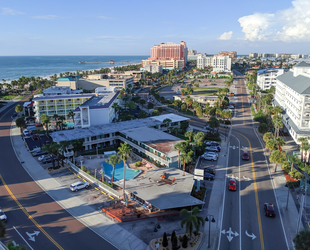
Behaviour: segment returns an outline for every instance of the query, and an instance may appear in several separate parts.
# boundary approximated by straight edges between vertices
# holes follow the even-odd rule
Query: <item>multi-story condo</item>
[[[187,60],[187,47],[185,42],[181,40],[181,44],[177,44],[169,42],[165,44],[166,43],[162,43],[159,45],[154,45],[151,49],[151,57],[146,60],[142,60],[142,67],[149,64],[155,64],[162,65],[164,69],[184,68],[186,66]]]
[[[178,151],[174,149],[174,145],[183,140],[164,132],[170,127],[180,127],[183,122],[187,122],[189,118],[184,117],[173,114],[166,114],[164,115],[156,116],[143,119],[139,119],[121,122],[90,126],[86,128],[76,128],[73,130],[58,131],[50,134],[55,142],[67,141],[71,143],[75,140],[83,140],[83,149],[88,150],[105,147],[117,144],[119,142],[127,142],[133,149],[134,153],[155,163],[160,166],[169,167],[178,167]],[[170,119],[171,121],[169,125],[162,122],[166,119]]]
[[[230,58],[237,58],[237,52],[235,51],[227,52],[229,51],[222,51],[217,55],[220,56],[228,56]]]
[[[147,71],[151,73],[161,73],[163,72],[163,68],[162,65],[159,65],[149,64],[147,65],[146,65],[143,67],[144,71]]]
[[[284,125],[289,132],[296,143],[299,143],[297,138],[308,136],[310,135],[310,65],[304,62],[301,62],[294,66],[294,69],[279,76],[277,78],[276,90],[275,95],[274,104],[283,107],[284,113],[282,116]]]
[[[74,127],[77,128],[81,127],[82,128],[91,127],[89,126],[111,123],[115,117],[115,109],[112,107],[114,103],[119,103],[119,99],[117,98],[120,92],[115,90],[117,89],[113,87],[99,87],[101,88],[96,88],[96,92],[94,96],[93,96],[74,110]]]
[[[63,77],[58,79],[56,85],[59,86],[65,86],[69,87],[74,90],[78,89],[82,89],[94,91],[96,87],[115,87],[119,90],[124,88],[125,90],[129,84],[134,85],[134,80],[133,76],[125,74],[114,74],[108,73],[110,74],[100,74],[88,75],[85,80],[85,78],[83,78],[72,76]]]
[[[249,58],[257,58],[258,57],[258,53],[249,53]]]
[[[257,85],[263,90],[270,89],[271,86],[276,86],[277,80],[277,76],[281,75],[288,70],[282,69],[278,69],[272,68],[270,69],[266,69],[258,70],[257,73]]]
[[[216,55],[212,57],[208,57],[204,55],[199,54],[197,58],[197,68],[201,69],[209,66],[213,67],[213,71],[218,72],[231,72],[231,58],[227,56],[220,56]]]

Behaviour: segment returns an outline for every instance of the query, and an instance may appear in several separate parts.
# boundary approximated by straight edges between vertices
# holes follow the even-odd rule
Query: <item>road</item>
[[[224,204],[219,249],[252,249],[250,250],[288,249],[286,237],[284,233],[283,227],[267,165],[266,165],[264,153],[262,146],[252,126],[251,111],[247,100],[247,96],[243,78],[238,76],[236,87],[237,91],[237,98],[236,115],[232,122],[233,126],[232,135],[230,140],[229,157],[226,176],[237,178],[237,191],[228,191],[228,177],[226,180],[225,187],[225,194],[223,200]],[[263,207],[266,202],[275,204],[276,218],[269,218],[265,216]],[[244,151],[248,151],[250,155],[250,161],[242,161],[241,156]]]
[[[0,186],[0,203],[3,210],[6,214],[8,218],[7,227],[7,234],[3,241],[5,244],[13,240],[20,245],[28,245],[29,249],[97,249],[99,248],[111,250],[117,249],[98,235],[77,220],[61,207],[34,182],[18,160],[11,145],[10,136],[11,115],[14,111],[15,105],[0,114],[0,155],[1,159],[0,166],[0,178],[2,183]]]

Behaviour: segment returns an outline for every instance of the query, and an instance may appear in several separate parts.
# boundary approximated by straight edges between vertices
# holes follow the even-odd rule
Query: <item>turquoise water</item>
[[[120,163],[115,165],[115,168],[114,181],[118,181],[123,179],[124,177],[124,165],[122,160]],[[133,178],[141,172],[141,170],[131,169],[126,167],[125,174],[126,180],[129,180]],[[113,170],[113,166],[105,162],[104,161],[101,165],[103,169],[105,175],[111,178],[112,178]]]
[[[74,127],[74,125],[73,121],[66,121],[63,123],[67,125],[67,129],[68,128]]]

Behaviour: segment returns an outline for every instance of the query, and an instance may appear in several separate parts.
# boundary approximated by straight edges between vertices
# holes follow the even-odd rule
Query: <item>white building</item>
[[[281,75],[277,77],[277,81],[274,104],[282,107],[284,111],[284,115],[282,115],[284,125],[289,132],[296,143],[299,143],[297,138],[308,136],[310,135],[310,65],[304,62],[301,62],[294,66],[294,69]]]
[[[112,122],[115,117],[115,109],[112,107],[114,103],[119,103],[119,99],[117,98],[120,92],[115,89],[117,88],[111,87],[101,87],[96,89],[96,94],[88,100],[74,110],[74,125],[77,129],[78,127],[84,128],[97,125],[107,124]]]
[[[53,96],[57,95],[74,94],[79,94],[83,93],[83,90],[79,89],[80,90],[73,90],[69,87],[63,86],[65,87],[54,86],[52,86],[44,90],[43,91],[43,96]]]
[[[146,65],[143,67],[144,71],[147,71],[151,73],[161,73],[163,72],[163,68],[162,65],[161,65],[150,64]]]
[[[209,66],[213,67],[213,71],[218,72],[231,72],[231,58],[228,56],[220,56],[216,55],[212,57],[208,57],[204,55],[199,54],[197,58],[197,68],[202,69]]]
[[[266,69],[258,70],[257,73],[257,85],[263,90],[270,89],[271,86],[276,86],[277,81],[276,77],[281,75],[288,70],[280,69],[276,69],[270,68],[272,69]]]

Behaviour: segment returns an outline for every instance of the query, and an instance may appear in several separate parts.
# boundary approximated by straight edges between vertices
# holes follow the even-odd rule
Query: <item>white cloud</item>
[[[217,39],[222,40],[230,40],[232,36],[232,33],[234,32],[230,31],[229,32],[225,32]]]
[[[245,33],[245,39],[252,41],[273,41],[296,42],[305,42],[310,41],[310,0],[296,0],[292,2],[292,7],[284,10],[280,10],[274,13],[257,13],[239,18],[239,22],[243,32]]]
[[[43,16],[34,16],[31,18],[38,19],[46,19],[47,20],[58,19],[60,18],[56,15],[45,15]]]
[[[99,16],[97,17],[101,19],[112,20],[116,20],[114,18],[105,16]]]
[[[20,15],[25,14],[25,13],[18,11],[12,9],[7,7],[3,7],[1,8],[2,10],[1,14],[4,15],[11,15],[15,16],[16,15]]]

